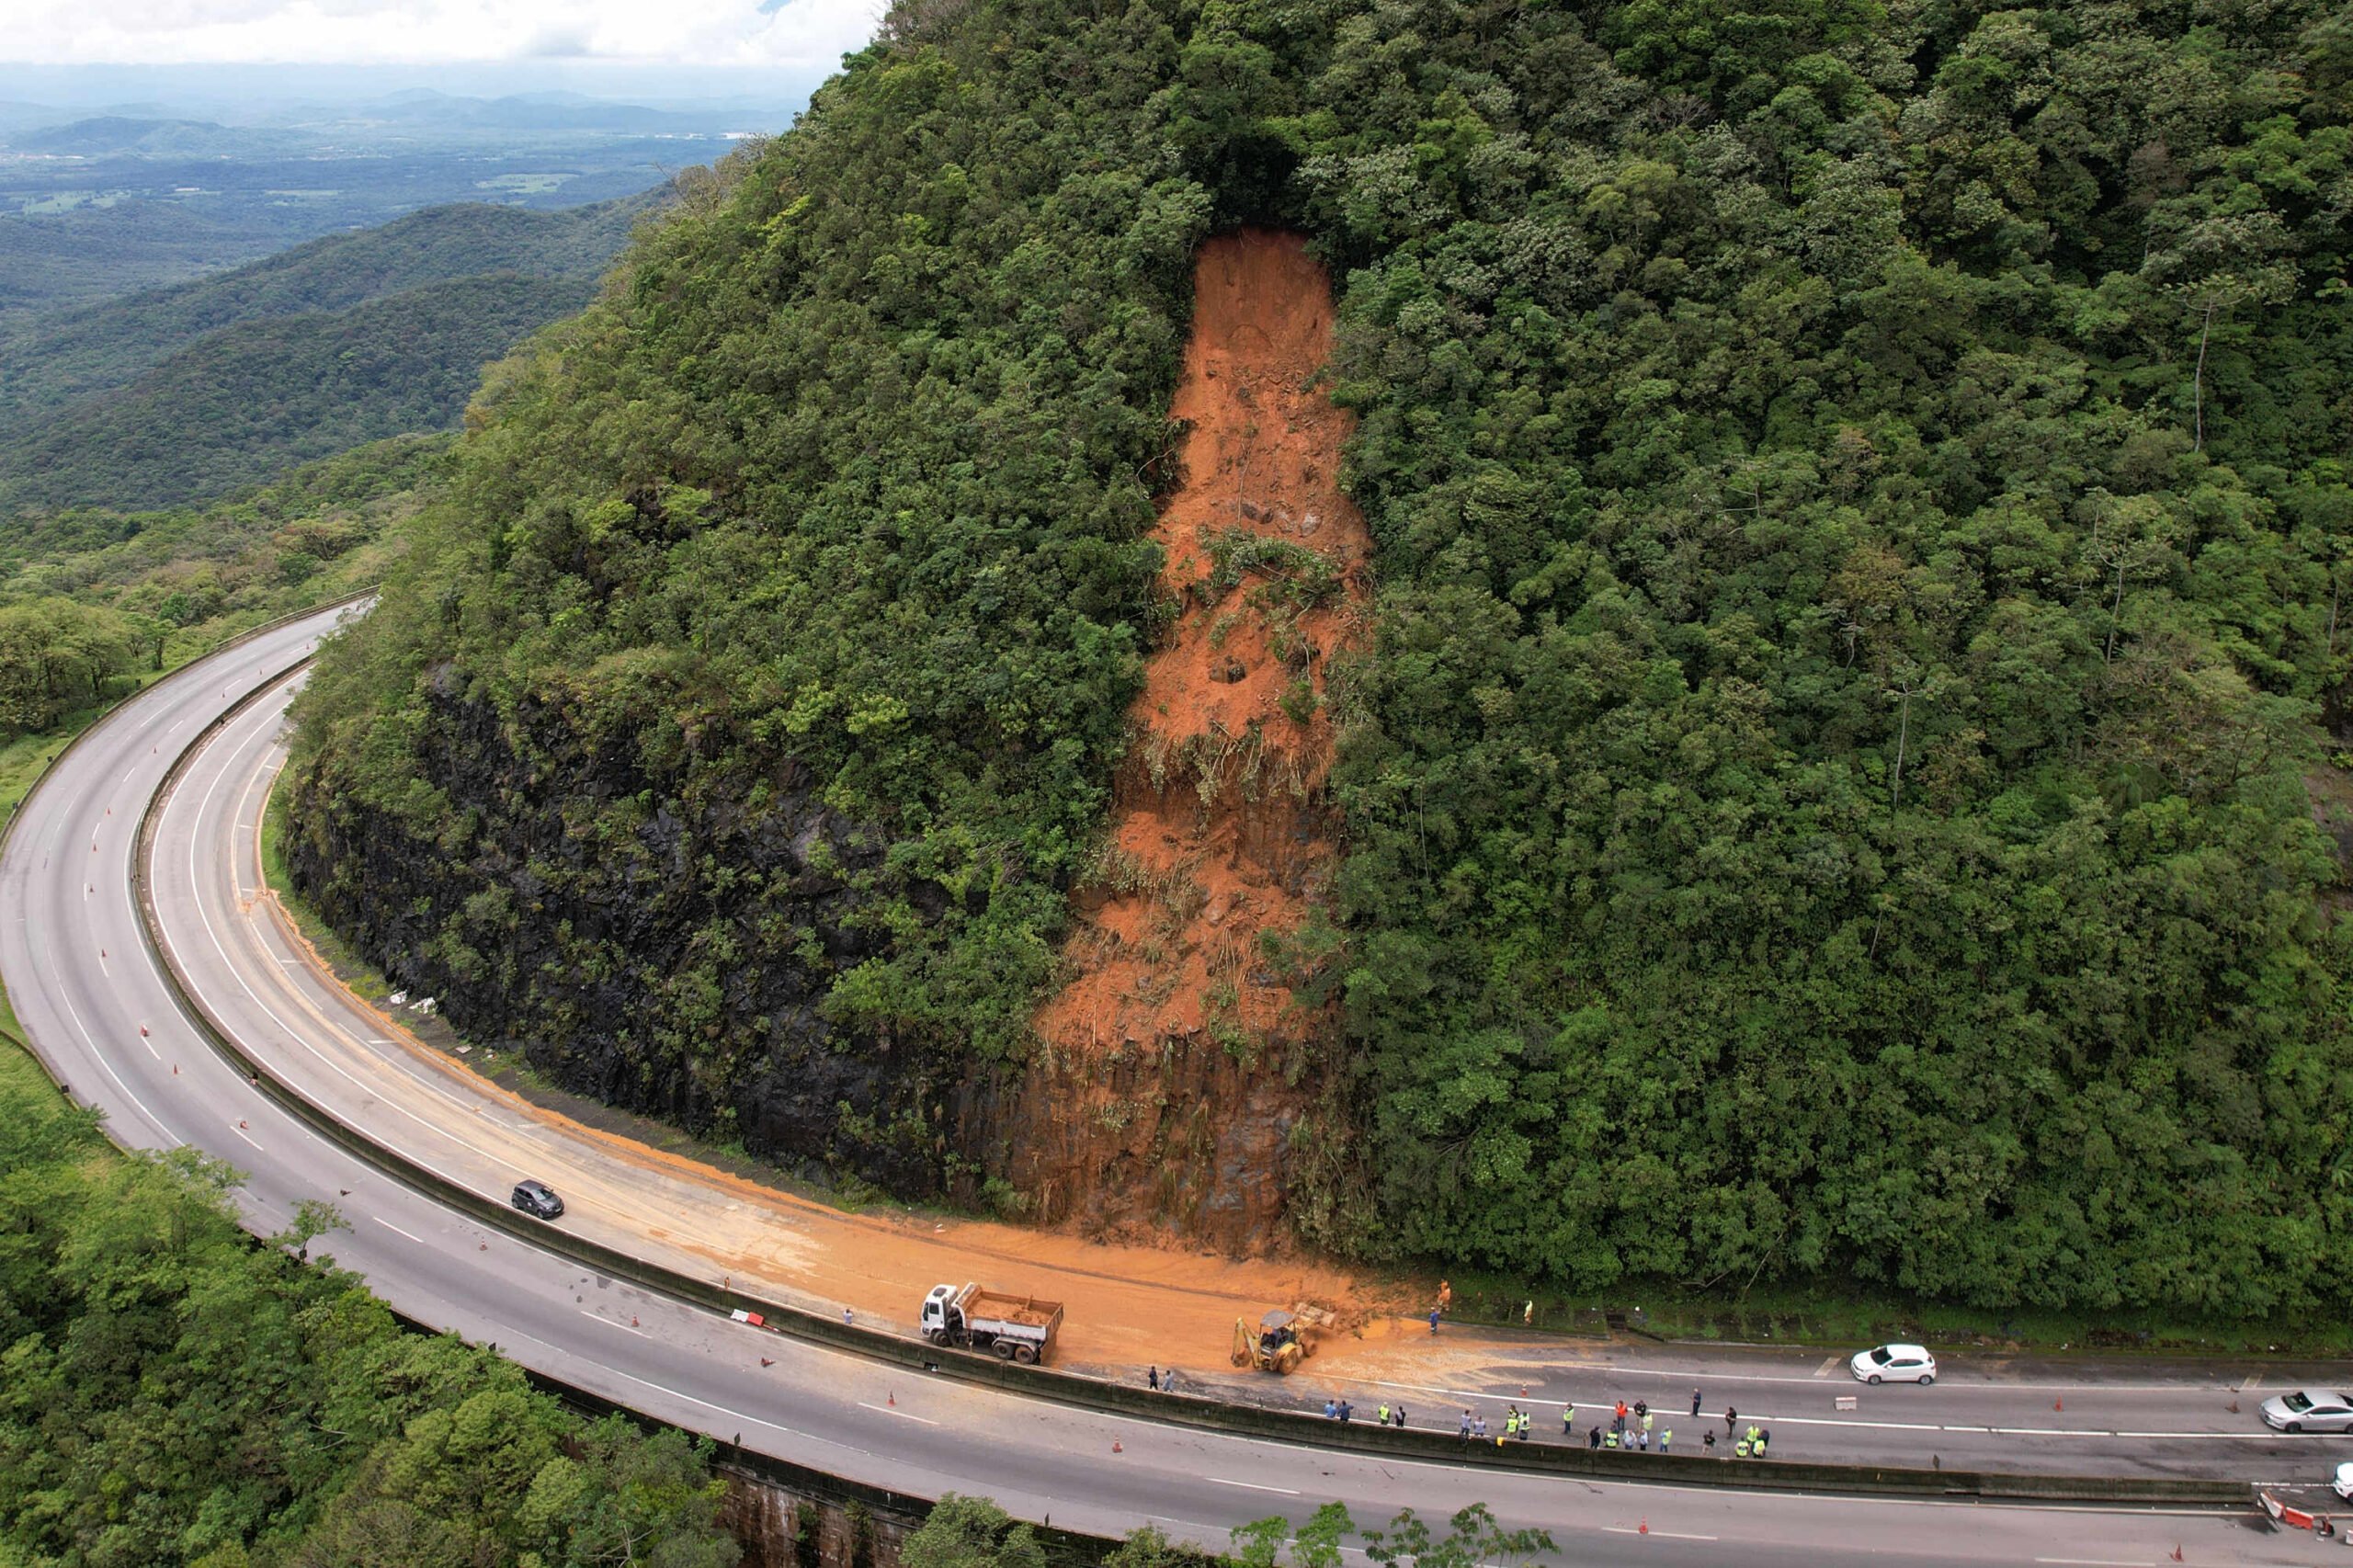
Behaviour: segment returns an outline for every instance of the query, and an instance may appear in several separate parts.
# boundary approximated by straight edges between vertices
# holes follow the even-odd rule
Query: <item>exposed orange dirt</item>
[[[1310,816],[1305,838],[1273,844],[1253,819],[1267,801],[1316,804],[1331,760],[1331,722],[1323,704],[1327,657],[1351,637],[1371,543],[1359,513],[1338,485],[1338,458],[1352,424],[1314,382],[1329,354],[1334,317],[1326,275],[1296,235],[1248,232],[1209,241],[1198,260],[1195,319],[1172,414],[1189,426],[1181,451],[1185,483],[1166,503],[1154,534],[1166,552],[1160,586],[1180,613],[1149,662],[1131,715],[1136,739],[1115,799],[1111,852],[1093,887],[1082,891],[1082,928],[1071,946],[1079,972],[1036,1018],[1040,1034],[1061,1045],[1089,1050],[1198,1033],[1219,1017],[1261,1035],[1284,1028],[1289,991],[1251,976],[1260,933],[1295,931],[1320,893],[1334,848],[1322,823]],[[1239,580],[1220,589],[1212,547],[1272,540],[1282,556],[1227,573]]]
[[[1171,1229],[1239,1253],[1280,1248],[1292,1133],[1315,1096],[1293,1048],[1329,1024],[1299,1009],[1261,939],[1297,932],[1326,893],[1335,848],[1324,791],[1334,747],[1324,676],[1332,653],[1357,639],[1368,594],[1369,531],[1339,483],[1340,452],[1353,424],[1318,384],[1333,339],[1328,278],[1296,235],[1252,231],[1209,241],[1198,257],[1193,326],[1171,414],[1188,427],[1181,448],[1183,483],[1165,502],[1154,534],[1166,552],[1159,586],[1175,616],[1145,665],[1104,858],[1074,897],[1079,925],[1065,951],[1072,977],[1033,1020],[1044,1048],[1029,1072],[1008,1138],[1017,1181],[1048,1220],[1070,1220],[1095,1233],[1136,1235]]]

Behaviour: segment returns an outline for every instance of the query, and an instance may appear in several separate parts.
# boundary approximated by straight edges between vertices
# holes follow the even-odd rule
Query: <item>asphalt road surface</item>
[[[256,1232],[280,1229],[305,1197],[334,1200],[351,1224],[318,1245],[403,1312],[666,1420],[849,1477],[929,1496],[951,1490],[993,1495],[1016,1515],[1116,1535],[1146,1521],[1217,1546],[1234,1524],[1276,1513],[1297,1520],[1336,1497],[1370,1525],[1408,1506],[1429,1517],[1484,1500],[1505,1523],[1550,1528],[1564,1560],[1799,1565],[1869,1560],[2051,1564],[2219,1563],[2353,1562],[2340,1547],[2226,1511],[2177,1514],[1721,1493],[1701,1487],[1568,1482],[1438,1462],[1405,1461],[1185,1430],[921,1379],[764,1333],[585,1272],[566,1259],[466,1221],[315,1137],[245,1082],[188,1027],[141,942],[131,880],[135,826],[177,750],[240,695],[274,688],[218,734],[159,816],[153,867],[158,917],[195,986],[245,1042],[356,1120],[413,1158],[499,1196],[523,1164],[540,1172],[605,1157],[597,1147],[551,1148],[548,1130],[402,1051],[369,1051],[367,1011],[333,994],[251,914],[254,812],[271,768],[288,673],[334,621],[325,612],[178,673],[104,720],[26,802],[0,870],[0,974],[40,1055],[77,1098],[104,1108],[114,1138],[131,1148],[202,1147],[244,1173],[237,1196]],[[2343,1439],[2279,1439],[2224,1410],[2232,1386],[2204,1373],[2143,1382],[2106,1371],[1988,1376],[1954,1366],[1934,1389],[1858,1390],[1814,1357],[1574,1352],[1531,1339],[1525,1358],[1485,1369],[1482,1387],[1391,1388],[1392,1396],[1451,1407],[1471,1393],[1513,1394],[1523,1382],[1554,1432],[1563,1398],[1595,1403],[1630,1391],[1687,1411],[1691,1383],[1768,1423],[1792,1458],[1864,1458],[2057,1470],[2161,1469],[2308,1483],[2353,1449]],[[691,1193],[669,1187],[568,1220],[608,1237],[643,1229],[631,1244],[656,1256],[699,1222]],[[1860,1392],[1853,1420],[1832,1409],[1836,1393]]]

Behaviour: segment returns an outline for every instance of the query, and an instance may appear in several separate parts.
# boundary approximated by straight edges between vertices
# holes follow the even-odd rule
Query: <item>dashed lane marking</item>
[[[1605,1532],[1631,1536],[1642,1535],[1664,1539],[1707,1542],[1717,1542],[1721,1538],[1715,1535],[1685,1533],[1654,1528],[1641,1528],[1633,1527],[1601,1527]]]
[[[622,1324],[594,1311],[582,1309],[580,1314],[610,1327],[633,1334],[641,1337],[652,1337],[640,1327]]]
[[[1301,1494],[1299,1490],[1215,1477],[1204,1477],[1203,1479],[1212,1483],[1260,1492],[1296,1496]]]
[[[262,1147],[257,1142],[251,1138],[244,1129],[233,1122],[228,1124],[231,1131],[251,1146],[259,1151]]]
[[[858,1402],[858,1407],[882,1414],[914,1421],[926,1425],[938,1426],[938,1422],[891,1406],[878,1406],[867,1402]]]
[[[420,1245],[427,1245],[424,1239],[390,1221],[375,1216],[370,1216],[380,1224],[400,1235]]]

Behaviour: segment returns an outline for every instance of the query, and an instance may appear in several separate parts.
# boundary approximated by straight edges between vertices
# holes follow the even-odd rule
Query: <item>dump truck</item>
[[[1288,1376],[1314,1349],[1318,1332],[1333,1325],[1333,1313],[1302,1302],[1292,1311],[1275,1310],[1265,1313],[1255,1335],[1242,1318],[1236,1318],[1231,1361],[1238,1369],[1254,1369]]]
[[[933,1287],[924,1301],[919,1320],[922,1335],[933,1345],[992,1350],[1002,1358],[1033,1365],[1045,1358],[1062,1321],[1064,1310],[1061,1303],[985,1290],[972,1282],[958,1287],[945,1282]]]

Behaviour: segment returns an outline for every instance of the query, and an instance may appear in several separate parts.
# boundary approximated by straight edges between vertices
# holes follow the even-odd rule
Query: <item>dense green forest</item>
[[[14,437],[0,437],[0,512],[93,506],[126,511],[163,507],[229,494],[307,462],[394,435],[454,427],[485,365],[531,331],[581,308],[595,288],[585,281],[494,276],[454,279],[367,301],[344,312],[277,317],[226,328],[176,354],[119,391],[101,393],[37,420]]]
[[[1136,1529],[1102,1560],[1105,1568],[1341,1568],[1347,1539],[1358,1528],[1345,1505],[1328,1502],[1295,1527],[1285,1517],[1269,1517],[1233,1528],[1232,1551],[1220,1554],[1170,1540],[1154,1525]],[[1539,1528],[1504,1529],[1483,1504],[1461,1508],[1438,1530],[1406,1508],[1385,1527],[1362,1530],[1362,1555],[1384,1568],[1524,1568],[1557,1550],[1548,1531]],[[1016,1522],[991,1500],[946,1494],[900,1547],[902,1568],[1046,1568],[1047,1555],[1034,1529]]]
[[[187,662],[251,626],[301,608],[333,601],[381,580],[399,556],[398,524],[418,509],[418,492],[438,481],[450,444],[448,437],[413,436],[386,440],[297,471],[276,483],[206,506],[140,514],[80,508],[50,516],[0,519],[0,741],[43,731],[123,693],[132,681]]]
[[[340,312],[360,304],[455,279],[501,275],[585,281],[600,276],[626,240],[631,223],[659,207],[657,191],[643,196],[551,212],[472,203],[436,207],[374,228],[318,239],[260,261],[195,281],[34,318],[0,336],[0,437],[21,434],[43,413],[127,383],[208,334],[267,319]]]
[[[1195,244],[1243,222],[1305,230],[1344,284],[1332,393],[1361,417],[1347,473],[1379,543],[1375,638],[1335,684],[1345,863],[1331,922],[1272,953],[1335,1009],[1327,1114],[1299,1134],[1347,1152],[1297,1216],[1311,1237],[1355,1254],[1472,1262],[1602,1290],[1623,1279],[1864,1278],[1957,1301],[2254,1316],[2316,1312],[2353,1290],[2347,949],[2333,824],[2353,435],[2353,312],[2346,308],[2353,27],[2336,5],[2087,4],[2024,10],[1868,0],[1597,4],[973,0],[900,6],[801,123],[634,244],[599,302],[491,377],[413,571],[324,662],[301,712],[293,866],[324,911],[471,1029],[517,1039],[571,1084],[917,1187],[953,1174],[947,1106],[1023,1037],[1097,834],[1153,612],[1149,521]]]
[[[674,1431],[649,1437],[620,1415],[592,1424],[529,1387],[515,1366],[460,1341],[406,1332],[349,1274],[297,1260],[306,1244],[330,1247],[339,1219],[310,1205],[286,1234],[258,1245],[240,1228],[228,1191],[237,1174],[186,1148],[163,1156],[113,1154],[89,1114],[66,1108],[27,1055],[0,1043],[0,1560],[108,1568],[186,1563],[210,1568],[440,1568],[648,1562],[673,1568],[727,1568],[738,1549],[715,1525],[720,1492],[704,1449]]]

